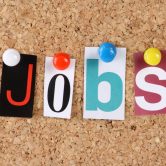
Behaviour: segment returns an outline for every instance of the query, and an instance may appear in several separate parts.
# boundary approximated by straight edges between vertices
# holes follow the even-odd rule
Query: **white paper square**
[[[122,102],[118,109],[115,110],[111,112],[105,112],[97,108],[97,111],[90,111],[86,110],[86,75],[87,59],[99,59],[98,51],[98,47],[85,47],[84,69],[84,105],[83,118],[90,119],[99,119],[118,120],[124,120],[125,118],[125,81],[126,63],[126,48],[117,48],[117,54],[113,61],[108,63],[102,62],[103,61],[99,60],[99,71],[98,75],[99,75],[105,72],[112,72],[118,74],[122,80],[123,88],[123,95]],[[102,91],[100,88],[100,96],[98,93],[98,99],[101,98],[99,99],[103,98],[105,101],[106,96],[104,92],[107,91],[108,91],[108,87],[105,83],[102,87]],[[106,95],[110,95],[109,93]]]
[[[45,60],[45,70],[44,87],[44,116],[50,117],[54,117],[61,118],[70,119],[71,117],[72,100],[73,96],[74,77],[75,69],[75,59],[70,59],[70,64],[68,68],[64,70],[59,70],[54,67],[53,62],[53,57],[46,57]],[[68,79],[70,83],[70,96],[68,104],[64,111],[60,112],[54,112],[49,106],[47,98],[49,84],[52,77],[56,75],[57,74],[61,74],[65,75]],[[61,86],[61,80],[64,82],[63,80],[59,78],[58,82],[56,79],[56,85],[57,83],[56,87],[55,85],[56,93],[54,93],[54,106],[60,108],[62,104],[63,89],[64,85],[63,83]],[[61,88],[58,88],[59,87]]]

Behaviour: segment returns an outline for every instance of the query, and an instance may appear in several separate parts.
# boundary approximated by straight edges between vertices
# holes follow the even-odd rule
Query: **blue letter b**
[[[120,77],[120,76],[115,73],[111,72],[106,72],[98,76],[98,60],[96,59],[87,59],[86,81],[86,110],[91,111],[97,111],[97,107],[98,108],[103,111],[108,112],[114,111],[115,110],[121,105],[122,101],[122,94],[123,90],[122,81]],[[100,102],[98,99],[98,95],[101,95],[99,94],[98,93],[98,87],[99,83],[103,82],[104,81],[108,82],[111,86],[111,91],[107,91],[106,89],[105,93],[110,93],[111,95],[109,96],[111,96],[109,101],[105,103]]]

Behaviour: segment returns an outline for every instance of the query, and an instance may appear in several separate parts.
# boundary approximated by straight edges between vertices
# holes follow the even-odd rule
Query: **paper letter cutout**
[[[0,100],[0,116],[24,117],[32,117],[34,99],[35,81],[36,69],[36,65],[37,57],[33,55],[31,55],[21,54],[21,60],[19,64],[13,67],[6,66],[3,62],[2,77],[1,89]]]
[[[54,67],[53,62],[53,57],[46,57],[45,60],[45,71],[44,90],[44,116],[51,117],[63,118],[70,119],[71,115],[72,100],[73,94],[74,79],[75,65],[75,59],[71,59],[70,64],[68,68],[64,70],[59,70]]]
[[[99,59],[98,51],[98,47],[87,47],[86,46],[85,51],[84,84],[84,113],[83,117],[89,119],[101,119],[124,120],[125,104],[125,76],[126,54],[126,49],[124,48],[117,48],[117,54],[115,58],[112,62],[107,63],[103,62]]]
[[[156,66],[151,66],[146,64],[143,58],[143,53],[137,53],[134,55],[135,65],[135,114],[138,115],[145,115],[158,114],[162,114],[166,113],[166,65],[165,67],[166,61],[166,51],[161,51],[162,55],[162,58],[160,64]]]

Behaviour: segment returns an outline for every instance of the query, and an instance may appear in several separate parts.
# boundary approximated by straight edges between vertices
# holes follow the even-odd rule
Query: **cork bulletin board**
[[[156,47],[160,49],[166,49],[166,0],[160,0],[79,0],[55,0],[0,0],[0,54],[2,55],[5,49],[10,48],[14,48],[23,53],[38,55],[36,82],[34,113],[33,118],[29,119],[23,118],[14,118],[0,117],[0,165],[5,166],[11,166],[15,165],[20,166],[62,166],[60,165],[69,166],[106,166],[110,165],[121,166],[135,166],[139,165],[144,166],[162,166],[166,165],[166,133],[166,115],[148,116],[134,116],[134,70],[133,53],[144,50],[149,47]],[[85,120],[82,118],[83,106],[83,79],[84,57],[84,50],[85,46],[98,46],[105,41],[111,42],[118,46],[127,48],[126,90],[126,116],[125,121]],[[74,86],[74,94],[71,120],[67,120],[43,117],[43,93],[44,71],[44,60],[46,55],[51,55],[60,51],[70,53],[72,58],[76,58],[76,72]],[[2,71],[2,61],[1,59],[0,76]]]

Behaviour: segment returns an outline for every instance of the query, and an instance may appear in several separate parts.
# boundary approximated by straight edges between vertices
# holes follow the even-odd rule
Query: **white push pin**
[[[17,65],[20,61],[21,57],[19,52],[17,50],[10,48],[6,50],[3,54],[2,59],[4,63],[8,66],[12,67]]]

